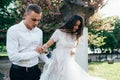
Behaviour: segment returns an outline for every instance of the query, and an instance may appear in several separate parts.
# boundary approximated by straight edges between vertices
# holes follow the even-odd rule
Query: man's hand
[[[44,51],[42,47],[40,46],[39,45],[36,49],[36,53],[37,52],[41,54],[45,52]]]

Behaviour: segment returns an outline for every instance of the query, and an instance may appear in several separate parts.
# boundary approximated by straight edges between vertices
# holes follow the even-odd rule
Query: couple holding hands
[[[41,7],[36,4],[29,4],[26,9],[26,10],[24,14],[24,18],[21,22],[10,27],[7,32],[7,46],[6,44],[8,56],[10,60],[12,63],[10,70],[10,80],[106,80],[96,77],[92,77],[87,74],[77,63],[74,58],[75,53],[77,45],[80,43],[79,40],[81,36],[83,33],[83,20],[81,16],[75,15],[70,18],[64,25],[55,30],[51,37],[43,46],[38,46],[41,45],[42,45],[43,34],[42,30],[37,27],[38,24],[41,18],[42,14]],[[50,61],[44,52],[53,44],[56,43],[55,49],[52,52],[52,59],[51,57]],[[43,60],[46,64],[44,65],[43,72],[38,68],[39,59]]]

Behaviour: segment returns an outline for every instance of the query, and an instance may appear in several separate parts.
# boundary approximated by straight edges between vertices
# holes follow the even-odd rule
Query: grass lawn
[[[120,62],[114,62],[114,64],[109,64],[106,62],[98,62],[100,63],[96,62],[93,62],[89,63],[89,68],[88,66],[89,74],[93,76],[97,76],[102,77],[108,80],[120,80]]]
[[[0,56],[7,56],[7,52],[0,52]]]

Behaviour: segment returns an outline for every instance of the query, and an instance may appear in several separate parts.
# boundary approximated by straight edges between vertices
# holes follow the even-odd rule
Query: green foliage
[[[20,0],[1,0],[0,3],[1,7],[0,5],[0,46],[4,46],[6,42],[6,32],[9,27],[17,23],[21,20],[22,20],[22,16],[24,12],[28,2],[28,4],[30,3],[34,3],[32,2],[36,3],[42,7],[43,13],[43,17],[39,25],[39,27],[43,30],[45,38],[44,36],[44,42],[46,42],[54,31],[54,30],[60,26],[60,19],[61,17],[59,13],[59,9],[60,3],[55,0],[51,0],[51,4],[48,8],[48,6],[45,2],[44,0],[37,1],[37,0],[32,1],[28,0],[30,1]]]
[[[113,34],[112,32],[113,30],[113,26],[112,26],[115,20],[114,21],[115,18],[114,17],[110,17],[103,19],[97,14],[91,18],[90,21],[90,22],[92,22],[87,25],[89,29],[89,38],[88,43],[89,41],[89,47],[93,50],[95,49],[93,48],[98,48],[98,47],[102,49],[109,49],[107,48],[112,49],[116,48],[117,43],[117,39],[116,38]]]
[[[0,8],[6,8],[12,1],[13,0],[0,0]]]
[[[107,43],[104,42],[104,41],[106,38],[107,37],[99,36],[100,33],[96,32],[98,33],[95,33],[89,32],[89,37],[88,35],[89,38],[88,43],[89,41],[89,45],[88,46],[92,49],[90,50],[94,50],[94,49],[99,47],[99,48]]]
[[[101,48],[106,49],[114,49],[116,47],[117,41],[112,33],[109,32],[105,30],[101,31],[97,31],[94,35],[94,33],[89,32],[89,41],[88,39],[89,43],[89,47],[93,50],[95,48],[99,48],[103,49]]]
[[[113,33],[118,42],[117,46],[116,46],[119,50],[120,46],[119,44],[120,42],[120,18],[116,18],[115,22],[113,24],[114,28]]]
[[[4,45],[2,44],[6,45],[5,44],[6,39],[5,41],[6,38],[6,32],[8,28],[19,21],[20,18],[21,20],[20,16],[21,17],[19,13],[17,12],[17,8],[19,8],[15,5],[15,1],[17,0],[2,0],[0,4],[1,5],[0,10],[0,42],[1,40],[0,45]]]
[[[117,41],[112,33],[109,32],[105,30],[103,30],[99,36],[107,37],[104,39],[104,42],[107,44],[100,46],[105,49],[111,48],[109,49],[115,49],[117,42]]]
[[[31,3],[36,3],[41,6],[43,14],[43,17],[39,25],[39,27],[43,30],[44,34],[44,43],[49,39],[51,35],[55,30],[57,28],[61,26],[62,25],[61,18],[62,17],[60,11],[62,4],[63,1],[64,3],[64,0],[1,0],[0,3],[1,7],[0,5],[0,41],[4,44],[5,44],[6,30],[12,25],[18,22],[22,19],[22,16],[27,5]],[[88,2],[88,6],[90,6],[95,7],[93,8],[97,10],[99,6],[100,5],[104,2],[102,1],[104,0],[92,1],[93,2],[89,1],[83,0],[87,2]],[[12,7],[8,5],[12,4],[13,5]],[[96,25],[96,24],[94,25],[100,27],[98,26],[102,24]],[[49,2],[46,2],[47,1]],[[91,4],[93,5],[90,5]]]
[[[2,7],[0,7],[0,32],[1,30],[5,30],[5,31],[12,25],[16,22],[17,22],[19,18],[20,18],[18,13],[17,10],[17,6],[16,6],[14,1],[16,0],[3,0],[2,3]],[[0,4],[1,4],[1,3],[0,2]]]

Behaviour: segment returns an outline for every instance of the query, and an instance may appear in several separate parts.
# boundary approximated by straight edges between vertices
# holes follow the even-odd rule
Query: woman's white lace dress
[[[54,33],[51,38],[56,42],[56,47],[53,51],[52,54],[52,58],[49,64],[45,64],[43,72],[41,76],[40,80],[105,80],[100,78],[94,77],[92,77],[87,74],[76,62],[74,59],[74,56],[71,56],[70,53],[72,51],[76,51],[74,50],[76,46],[76,41],[72,38],[71,37],[71,36],[63,32],[58,29],[54,32]]]

